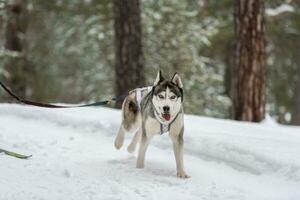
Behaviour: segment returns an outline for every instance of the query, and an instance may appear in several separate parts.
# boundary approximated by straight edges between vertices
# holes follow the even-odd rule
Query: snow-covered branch
[[[290,13],[295,11],[294,7],[288,4],[283,4],[275,8],[266,8],[265,12],[267,16],[271,17],[275,17],[285,13]]]

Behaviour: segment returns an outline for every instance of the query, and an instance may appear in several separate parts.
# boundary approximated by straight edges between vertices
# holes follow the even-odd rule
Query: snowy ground
[[[5,104],[0,104],[0,148],[33,155],[32,159],[26,160],[18,159],[0,154],[0,200],[30,200],[41,199],[55,200],[66,199],[70,200],[111,199],[163,199],[231,200],[239,199],[260,200],[300,200],[300,128],[281,126],[269,120],[262,124],[241,123],[232,121],[192,116],[185,116],[185,163],[187,173],[193,177],[185,180],[176,178],[175,164],[171,144],[167,135],[155,137],[148,150],[145,169],[135,169],[136,156],[128,154],[125,147],[120,151],[114,150],[113,141],[120,122],[120,111],[102,108],[58,109],[47,109]]]

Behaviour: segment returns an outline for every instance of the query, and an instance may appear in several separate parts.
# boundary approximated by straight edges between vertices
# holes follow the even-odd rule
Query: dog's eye
[[[160,94],[158,95],[159,99],[164,99],[164,96]]]
[[[174,96],[173,94],[170,98],[171,100],[175,100],[176,98],[175,94]]]

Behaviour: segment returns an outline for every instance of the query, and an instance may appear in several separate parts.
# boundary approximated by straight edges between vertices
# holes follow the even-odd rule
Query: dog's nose
[[[168,106],[163,106],[163,111],[165,112],[169,112],[170,111],[170,107]]]

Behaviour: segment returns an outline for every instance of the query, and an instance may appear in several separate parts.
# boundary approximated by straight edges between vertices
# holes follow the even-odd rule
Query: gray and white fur
[[[130,144],[127,149],[130,154],[134,152],[138,143],[140,143],[136,167],[139,168],[144,168],[145,154],[150,141],[154,135],[162,134],[162,127],[168,127],[168,132],[173,144],[173,148],[176,162],[177,172],[177,176],[181,178],[189,178],[184,169],[183,152],[184,141],[183,137],[184,131],[184,125],[183,98],[183,87],[181,79],[179,75],[175,73],[171,80],[166,80],[162,75],[160,70],[150,92],[147,88],[140,88],[130,91],[128,95],[125,99],[122,106],[122,123],[115,141],[115,146],[118,150],[122,147],[124,140],[125,133],[129,133],[136,132]],[[139,91],[143,97],[139,105],[137,97]]]

